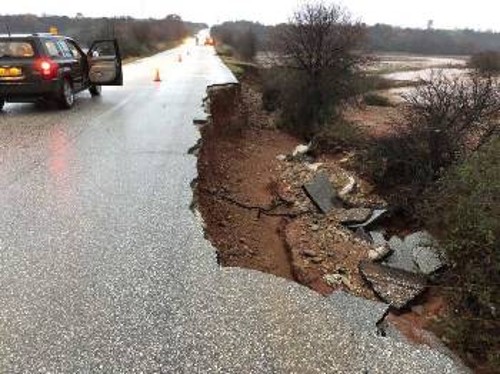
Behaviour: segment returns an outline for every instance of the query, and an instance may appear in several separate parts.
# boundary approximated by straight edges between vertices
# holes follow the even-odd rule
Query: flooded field
[[[430,80],[434,76],[441,74],[445,76],[450,78],[454,78],[462,75],[468,72],[470,70],[464,68],[460,69],[456,68],[429,68],[425,69],[412,71],[404,71],[391,73],[382,75],[386,79],[398,81],[405,81],[416,82],[420,80]]]
[[[441,74],[449,78],[453,78],[467,74],[470,70],[467,68],[468,56],[428,56],[401,54],[379,54],[374,57],[378,60],[374,64],[367,68],[368,71],[375,73],[386,79],[397,82],[407,82],[408,86],[402,86],[380,92],[385,96],[395,103],[402,101],[402,96],[411,94],[414,89],[414,84],[421,80],[431,80],[433,77]]]
[[[469,56],[428,56],[393,53],[383,53],[373,55],[375,62],[368,67],[367,70],[372,72],[376,72],[380,74],[388,74],[396,72],[421,70],[433,68],[458,68],[458,69],[466,67]]]

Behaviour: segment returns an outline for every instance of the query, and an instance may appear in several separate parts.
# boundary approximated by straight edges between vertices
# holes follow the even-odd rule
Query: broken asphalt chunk
[[[430,275],[434,273],[443,268],[446,264],[442,257],[438,251],[432,248],[428,247],[415,247],[412,252],[413,258],[419,269],[422,273],[426,275]]]
[[[326,173],[318,173],[311,182],[303,186],[304,191],[311,200],[318,208],[322,213],[326,214],[332,210],[338,203],[337,198],[337,194]]]
[[[437,241],[433,238],[431,234],[426,231],[419,231],[405,237],[404,243],[409,253],[411,252],[413,261],[421,272],[426,275],[430,275],[438,271],[446,265],[446,261],[443,254],[439,249]]]
[[[348,225],[349,228],[353,229],[361,227],[367,227],[378,220],[387,213],[387,209],[375,209],[372,214],[370,218],[366,221],[362,223]]]
[[[408,248],[412,249],[416,247],[431,247],[437,245],[437,243],[435,239],[431,236],[431,234],[426,231],[420,231],[411,234],[405,237],[404,241]]]
[[[385,318],[390,305],[354,296],[342,291],[337,291],[327,297],[328,301],[333,304],[335,308],[339,310],[349,321],[352,321],[363,330],[375,333],[377,332],[377,324]]]
[[[385,241],[384,233],[380,231],[370,231],[369,234],[371,238],[371,240],[375,246],[380,246],[386,244],[386,239]],[[363,228],[359,228],[358,230],[362,229]]]
[[[399,269],[397,269],[375,263],[367,262],[362,262],[359,266],[359,270],[363,277],[370,285],[378,296],[383,300],[395,308],[400,309],[405,307],[413,300],[424,292],[426,288],[426,281],[422,276]]]
[[[405,243],[398,236],[392,236],[388,243],[392,253],[386,260],[384,264],[390,267],[403,270],[415,273],[419,271],[414,261],[412,252]]]

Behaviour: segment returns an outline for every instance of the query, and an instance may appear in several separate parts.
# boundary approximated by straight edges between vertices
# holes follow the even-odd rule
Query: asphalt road
[[[344,305],[338,305],[296,284],[268,275],[241,269],[220,269],[216,261],[215,251],[204,238],[201,222],[189,209],[192,197],[189,185],[196,176],[196,160],[186,152],[199,138],[192,118],[202,116],[201,102],[208,84],[223,83],[234,79],[209,47],[193,47],[180,64],[177,60],[178,51],[169,52],[126,66],[124,87],[104,89],[102,98],[92,99],[88,93],[80,94],[72,111],[39,108],[32,105],[7,105],[0,122],[0,373],[178,373],[338,373],[443,373],[460,371],[447,356],[424,347],[415,347],[398,338],[381,337],[376,334],[375,322],[361,311],[345,313]],[[157,84],[152,82],[155,67],[160,67],[163,81]]]

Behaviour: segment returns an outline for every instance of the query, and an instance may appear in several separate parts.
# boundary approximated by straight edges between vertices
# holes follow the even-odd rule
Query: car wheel
[[[91,87],[90,85],[89,91],[91,95],[91,96],[95,97],[96,96],[100,96],[102,92],[102,87],[99,85],[92,85]]]
[[[73,106],[75,98],[74,92],[70,82],[68,79],[64,79],[61,89],[59,97],[59,103],[62,109],[69,109]]]
[[[5,99],[1,98],[0,99],[0,111],[2,111],[5,104]]]

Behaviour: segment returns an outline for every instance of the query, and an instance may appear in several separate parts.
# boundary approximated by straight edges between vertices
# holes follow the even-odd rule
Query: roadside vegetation
[[[457,350],[473,367],[482,368],[485,372],[500,367],[500,338],[499,334],[500,282],[500,138],[497,136],[465,160],[449,168],[443,177],[430,187],[418,207],[418,215],[431,227],[440,228],[442,244],[453,266],[441,283],[452,306],[448,318],[438,321],[435,327],[445,342]]]
[[[449,261],[449,267],[436,286],[448,301],[448,315],[434,324],[433,330],[471,366],[487,372],[500,366],[499,312],[500,308],[500,114],[500,86],[497,76],[500,71],[500,34],[469,31],[413,30],[380,25],[368,27],[354,20],[345,8],[323,3],[311,3],[303,6],[291,18],[288,24],[271,27],[241,22],[225,24],[213,29],[220,51],[241,77],[250,72],[259,79],[263,111],[276,114],[278,126],[307,142],[312,141],[315,154],[354,152],[356,156],[352,168],[372,183],[377,191],[388,200],[400,220],[428,230],[439,239]],[[467,65],[471,70],[456,77],[436,72],[428,79],[410,83],[390,81],[383,77],[383,72],[368,70],[373,50],[424,53],[474,54]],[[353,124],[345,113],[348,107],[367,107],[386,108],[399,113],[392,121],[391,131],[375,137]],[[246,30],[253,33],[257,54],[247,55],[238,41]],[[401,86],[412,87],[403,97],[402,103],[395,103],[381,92]]]
[[[470,59],[469,64],[471,68],[476,69],[480,73],[486,75],[500,75],[500,51],[485,51],[480,53],[474,54]]]
[[[406,96],[402,122],[397,123],[397,130],[387,137],[376,140],[361,159],[360,166],[382,191],[388,191],[389,201],[406,217],[416,220],[439,237],[450,263],[450,269],[441,280],[440,285],[450,304],[448,317],[438,322],[435,327],[443,339],[474,367],[484,366],[487,371],[500,365],[500,339],[498,335],[500,302],[500,204],[498,200],[500,193],[500,87],[497,80],[490,75],[484,76],[484,70],[467,77],[448,78],[438,75],[418,86],[413,94]]]
[[[184,38],[208,26],[207,25],[186,22],[176,15],[168,15],[162,19],[135,19],[130,17],[114,18],[87,18],[80,14],[73,18],[62,16],[50,16],[38,17],[34,15],[0,16],[0,33],[6,33],[8,27],[12,33],[24,33],[49,32],[51,27],[56,27],[60,34],[73,37],[85,46],[89,47],[93,40],[111,38],[118,38],[123,58],[144,57],[169,48],[181,43]]]

